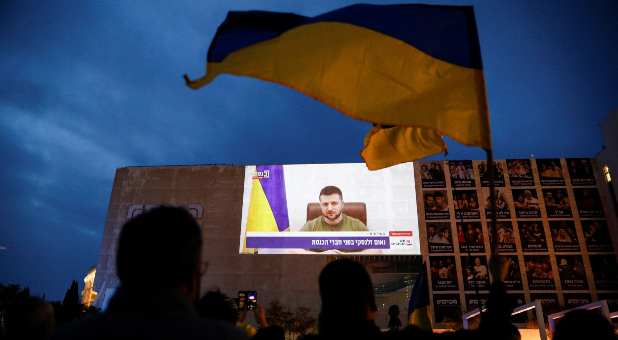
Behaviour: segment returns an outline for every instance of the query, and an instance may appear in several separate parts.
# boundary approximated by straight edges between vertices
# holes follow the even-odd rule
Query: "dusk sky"
[[[0,151],[4,164],[0,169],[1,214],[0,235],[0,283],[17,283],[51,299],[61,299],[72,279],[80,280],[97,261],[115,169],[127,166],[192,164],[247,164],[361,162],[359,154],[368,124],[354,120],[287,88],[253,79],[222,75],[210,85],[197,91],[186,88],[181,75],[188,73],[193,79],[203,75],[208,44],[228,11],[254,9],[291,12],[312,16],[354,3],[336,0],[286,1],[35,1],[7,0],[0,2]],[[618,1],[428,1],[424,3],[475,5],[490,108],[495,158],[592,157],[603,147],[599,124],[618,104]],[[482,151],[449,141],[448,159],[484,159]]]

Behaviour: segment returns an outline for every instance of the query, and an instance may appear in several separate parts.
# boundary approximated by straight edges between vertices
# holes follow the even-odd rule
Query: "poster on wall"
[[[590,294],[582,293],[564,293],[564,300],[566,309],[568,309],[588,304],[592,302],[591,296]]]
[[[475,187],[475,180],[474,178],[472,161],[468,160],[462,160],[458,161],[448,161],[452,187],[456,188],[471,187]]]
[[[591,160],[587,158],[567,158],[566,160],[570,176],[572,186],[580,186],[595,185],[595,180]]]
[[[430,259],[430,269],[432,281],[432,290],[437,291],[454,290],[458,290],[457,276],[454,258],[453,256],[432,256]]]
[[[443,162],[439,161],[433,161],[431,162],[424,162],[419,165],[422,184],[422,188],[445,188],[446,186],[445,177],[443,167]]]
[[[484,252],[485,250],[484,238],[482,228],[481,222],[466,222],[462,223],[456,223],[457,232],[457,236],[460,250],[460,252],[465,253],[469,252],[473,253]]]
[[[506,159],[507,164],[508,172],[510,183],[512,187],[529,187],[534,186],[534,181],[530,161],[529,159]]]
[[[541,217],[541,212],[539,206],[539,202],[536,190],[534,188],[530,189],[513,189],[512,191],[514,202],[515,211],[518,218],[537,218]]]
[[[467,293],[465,294],[466,304],[466,311],[472,311],[478,308],[484,307],[486,306],[489,295],[486,293],[478,293],[480,294],[472,293]]]
[[[426,225],[428,245],[429,245],[429,253],[453,253],[453,243],[450,222],[427,222]]]
[[[498,161],[494,161],[494,183],[495,187],[505,187],[504,173],[504,169],[502,163]],[[479,161],[477,165],[478,165],[479,176],[481,180],[481,186],[486,187],[490,187],[490,178],[488,169],[486,161]]]
[[[369,171],[364,163],[349,163],[345,164],[310,164],[245,166],[245,172],[239,250],[241,254],[400,254],[420,255],[420,250],[413,164],[407,163],[376,171]]]
[[[516,293],[508,292],[507,294],[512,298],[514,302],[514,306],[517,307],[524,305],[527,303],[525,297],[525,295],[521,293]],[[526,314],[524,313],[523,313],[524,315]]]
[[[434,314],[435,318],[435,323],[461,323],[461,308],[458,294],[434,294],[433,297],[434,306],[435,310]]]
[[[598,300],[606,300],[610,311],[614,311],[618,310],[618,293],[616,292],[611,292],[609,293],[598,293]]]
[[[531,301],[538,300],[541,302],[542,308],[545,315],[554,313],[558,312],[562,310],[558,300],[557,294],[553,293],[530,293]]]
[[[489,275],[486,258],[483,254],[478,256],[461,256],[460,258],[463,271],[464,286],[465,290],[487,290],[489,287]]]
[[[430,191],[423,191],[423,195],[425,218],[427,220],[439,220],[450,219],[450,216],[448,202],[448,196],[446,191],[442,190],[434,190]]]
[[[556,257],[562,288],[564,290],[576,290],[587,289],[588,287],[583,261],[581,256],[577,255],[557,255]]]
[[[560,159],[536,159],[540,180],[541,186],[561,186],[565,185]]]
[[[613,249],[611,238],[608,230],[606,220],[581,220],[583,232],[586,240],[586,245],[589,252],[611,252]]]
[[[560,188],[556,189],[542,189],[547,215],[550,218],[567,218],[572,217],[571,208],[566,189]]]
[[[590,255],[589,257],[591,264],[595,285],[598,290],[616,290],[618,286],[618,264],[617,266],[615,255],[611,254],[612,255]]]
[[[580,251],[579,243],[575,227],[574,222],[569,220],[570,221],[550,221],[549,223],[554,249],[554,251],[559,252],[576,252]]]
[[[522,290],[522,284],[521,273],[519,264],[518,257],[514,255],[510,256],[504,256],[504,260],[506,261],[508,267],[506,276],[504,280],[505,287],[509,290]]]
[[[456,219],[460,220],[461,219],[480,219],[479,205],[476,190],[453,190],[453,196]]]
[[[520,293],[514,293],[508,292],[509,297],[514,301],[514,306],[517,307],[521,306],[526,304],[526,300],[524,294]],[[529,320],[528,319],[528,313],[518,313],[518,314],[511,316],[511,322],[515,324],[527,324]]]
[[[555,284],[553,276],[552,268],[549,256],[543,255],[535,255],[533,256],[528,255],[524,256],[528,283],[530,290],[551,290],[555,289]]]
[[[497,243],[496,245],[500,253],[509,252],[516,252],[516,246],[513,228],[510,222],[496,221],[496,227]]]
[[[544,230],[543,226],[542,221],[518,221],[520,239],[522,244],[522,248],[524,252],[538,252],[547,251],[547,244]]]
[[[511,219],[510,208],[512,204],[512,200],[509,194],[503,188],[495,189],[496,209],[496,215],[497,219]],[[489,188],[483,188],[484,205],[485,215],[487,219],[492,218],[491,200]]]
[[[599,194],[596,188],[575,188],[574,191],[575,198],[578,211],[581,218],[585,218],[592,217],[590,218],[598,217],[603,218],[604,216],[602,204],[600,199]]]

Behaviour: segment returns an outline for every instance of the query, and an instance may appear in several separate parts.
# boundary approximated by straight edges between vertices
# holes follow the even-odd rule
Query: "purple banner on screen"
[[[312,249],[347,249],[351,250],[356,249],[390,249],[389,237],[254,237],[248,236],[246,239],[246,246],[249,248],[289,248]]]

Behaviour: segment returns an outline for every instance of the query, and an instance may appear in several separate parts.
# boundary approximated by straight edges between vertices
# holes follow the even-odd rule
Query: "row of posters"
[[[531,301],[538,300],[542,303],[544,315],[550,314],[578,306],[587,304],[592,302],[592,298],[590,294],[586,293],[563,293],[564,308],[560,307],[557,293],[531,293],[530,296]],[[435,308],[435,322],[439,323],[458,322],[461,320],[461,307],[459,294],[443,293],[433,295],[433,300]],[[475,293],[469,292],[464,295],[465,303],[465,311],[471,311],[486,303],[489,295],[485,293]],[[615,310],[618,306],[618,293],[598,293],[598,300],[607,300],[610,310]],[[523,293],[509,293],[517,306],[523,305],[527,302]],[[524,323],[528,320],[525,312],[515,317],[513,322],[518,323]]]
[[[506,164],[510,185],[514,187],[529,187],[535,185],[530,159],[507,159]],[[539,181],[542,186],[565,186],[565,180],[561,159],[535,159],[539,175]],[[566,162],[572,186],[588,186],[595,185],[594,173],[591,160],[586,158],[567,158]],[[452,187],[456,188],[469,187],[475,187],[476,181],[473,171],[473,163],[469,160],[458,160],[456,161],[448,161],[448,166]],[[423,188],[446,188],[445,174],[442,161],[437,161],[420,163],[420,170]],[[494,161],[494,182],[497,187],[505,187],[505,170],[502,162]],[[490,180],[486,161],[477,161],[481,186],[488,187]]]
[[[488,162],[482,161],[435,161],[419,163],[418,174],[421,179],[423,206],[422,213],[425,218],[424,229],[427,240],[435,322],[461,321],[461,310],[475,309],[486,300],[489,287],[488,248],[492,243],[488,235],[489,220],[496,214],[496,248],[508,262],[508,271],[504,283],[519,305],[525,304],[526,297],[532,300],[541,300],[545,312],[558,311],[559,298],[565,308],[590,303],[592,298],[590,290],[594,287],[598,299],[612,299],[618,302],[618,267],[595,177],[591,159],[573,158],[569,159],[510,159],[493,163],[495,191],[495,208],[490,199]],[[581,252],[586,250],[591,254],[584,256]]]
[[[514,189],[510,191],[500,188],[495,190],[496,200],[496,219],[511,219],[511,206],[514,207],[516,218],[542,218],[541,207],[539,196],[536,189]],[[482,205],[486,218],[490,218],[492,214],[490,195],[488,188],[483,188],[481,202],[475,189],[459,189],[452,192],[454,210],[456,219],[480,219]],[[541,192],[548,218],[572,218],[573,214],[568,192],[565,188],[544,189]],[[596,188],[573,188],[578,215],[582,218],[603,218],[604,214],[599,194]],[[446,190],[427,190],[423,192],[425,220],[439,220],[450,219],[449,198]]]
[[[581,255],[555,255],[559,277],[555,278],[554,273],[549,255],[526,255],[523,257],[525,266],[523,270],[526,276],[529,290],[556,290],[556,279],[560,280],[562,290],[589,290],[583,259]],[[489,272],[485,255],[458,256],[461,266],[465,291],[489,290]],[[433,291],[454,291],[459,289],[456,266],[456,256],[432,256],[429,261]],[[607,255],[589,255],[595,285],[597,290],[612,290],[618,288],[618,268],[614,254]],[[523,290],[522,273],[517,255],[505,256],[509,266],[507,276],[504,281],[507,290]]]
[[[468,222],[456,223],[454,234],[452,231],[450,222],[426,222],[426,231],[429,253],[454,253],[456,238],[460,253],[479,253],[486,252],[485,239],[481,222]],[[498,221],[496,225],[496,245],[499,252],[507,253],[518,251],[516,244],[516,231],[518,232],[521,243],[521,247],[524,252],[548,252],[548,244],[542,220],[519,221],[514,227],[511,222]],[[581,249],[574,222],[570,220],[560,220],[558,221],[549,221],[549,227],[554,252],[580,252]],[[613,251],[612,243],[606,220],[581,220],[587,252],[609,252]]]

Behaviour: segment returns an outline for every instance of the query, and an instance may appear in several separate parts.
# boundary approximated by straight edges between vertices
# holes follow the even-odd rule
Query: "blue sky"
[[[8,0],[0,3],[0,75],[0,150],[5,164],[0,170],[1,215],[0,234],[0,283],[19,283],[53,299],[60,299],[72,279],[80,279],[96,263],[115,169],[130,165],[360,162],[359,153],[368,125],[346,117],[313,100],[278,85],[232,76],[219,77],[212,85],[195,92],[185,87],[181,77],[185,72],[195,78],[203,74],[206,51],[214,32],[229,10],[255,9],[292,12],[311,16],[353,3],[349,1],[65,1],[43,2]],[[591,157],[601,150],[602,141],[598,124],[612,110],[618,108],[618,1],[486,1],[426,1],[443,4],[471,4],[475,6],[487,85],[496,158],[527,157]],[[484,159],[484,152],[449,142],[449,159]]]

